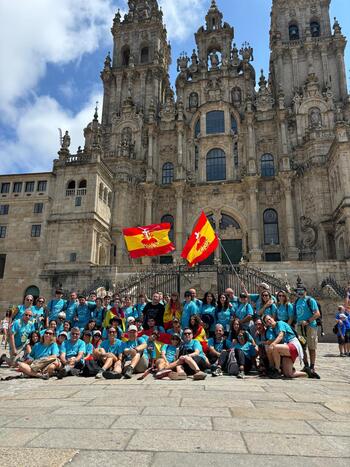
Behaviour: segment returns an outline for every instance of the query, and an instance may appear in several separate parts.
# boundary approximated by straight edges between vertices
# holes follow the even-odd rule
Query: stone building
[[[122,18],[118,10],[112,23],[113,54],[106,57],[101,75],[104,93],[101,123],[96,114],[84,130],[85,146],[71,154],[69,133],[65,134],[52,173],[0,176],[0,303],[19,300],[30,285],[49,295],[53,286],[88,288],[100,276],[112,281],[131,268],[122,235],[123,227],[166,221],[171,223],[177,258],[202,209],[207,213],[216,229],[231,260],[236,264],[242,257],[268,271],[304,271],[314,286],[322,275],[330,273],[343,280],[348,272],[350,253],[350,113],[344,59],[346,40],[336,19],[331,26],[329,11],[330,0],[272,0],[270,38],[270,69],[267,77],[253,68],[253,48],[246,42],[239,48],[234,42],[234,28],[225,22],[216,2],[212,0],[203,26],[195,33],[196,49],[188,55],[184,53],[177,59],[178,73],[174,93],[169,80],[171,50],[162,13],[156,0],[129,0],[129,12]],[[216,261],[227,262],[226,254],[217,249]],[[175,257],[164,256],[153,261],[170,264]],[[43,205],[40,213],[35,211],[37,204]],[[37,188],[45,180],[45,191]]]

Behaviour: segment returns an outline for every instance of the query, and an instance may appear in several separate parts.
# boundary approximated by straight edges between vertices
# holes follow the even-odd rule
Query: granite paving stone
[[[57,449],[35,448],[0,448],[0,463],[1,467],[14,467],[12,466],[21,467],[61,467],[67,463],[77,454],[77,450],[69,449]]]
[[[124,451],[104,451],[98,450],[92,451],[80,450],[73,458],[69,465],[76,467],[98,467],[102,466],[123,467],[128,467],[132,466],[139,467],[150,467],[152,463],[153,455],[152,453]]]
[[[214,430],[218,430],[244,432],[282,433],[293,434],[305,434],[309,435],[316,434],[315,430],[309,425],[303,421],[289,419],[288,421],[284,420],[258,419],[259,420],[240,418],[213,418],[213,424]]]
[[[222,417],[231,417],[232,415],[228,408],[218,407],[200,407],[200,414],[199,413],[198,407],[145,407],[142,411],[142,415],[157,415],[161,416],[164,415],[168,417],[175,416],[196,416],[200,415],[205,417],[215,416]]]
[[[42,415],[34,413],[33,415],[17,419],[8,423],[7,427],[41,428],[63,428],[67,429],[71,428],[92,427],[96,429],[103,428],[109,428],[118,417],[108,414],[98,415],[100,414],[79,415],[79,417],[60,414],[47,415],[47,414]]]
[[[172,416],[148,415],[136,416],[138,417],[128,416],[120,416],[111,428],[126,428],[143,430],[148,429],[151,427],[156,427],[157,429],[174,430],[196,430],[199,426],[201,430],[212,430],[212,422],[210,417],[196,416]]]
[[[0,447],[17,447],[24,446],[30,441],[34,439],[45,431],[40,429],[31,430],[33,429],[13,428],[8,428],[4,427],[0,429]]]

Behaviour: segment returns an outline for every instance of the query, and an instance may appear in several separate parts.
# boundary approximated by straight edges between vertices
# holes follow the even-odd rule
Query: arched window
[[[199,102],[198,94],[196,92],[192,92],[189,96],[189,107],[191,110],[196,109],[198,108]]]
[[[231,117],[231,130],[234,135],[236,135],[238,132],[238,127],[237,122],[234,116],[232,114]]]
[[[79,184],[79,188],[87,188],[87,181],[84,179],[80,181]]]
[[[206,114],[206,133],[209,134],[224,133],[225,131],[225,124],[224,111],[211,111]]]
[[[226,180],[226,159],[225,152],[222,150],[217,148],[209,151],[207,155],[206,162],[206,175],[207,181],[217,181]]]
[[[236,141],[234,144],[233,151],[234,167],[237,168],[239,164],[239,157],[238,148],[238,144]]]
[[[269,154],[263,154],[261,158],[261,176],[264,177],[273,177],[275,174],[274,162],[274,158],[273,155]]]
[[[122,64],[123,66],[127,66],[129,65],[130,57],[130,49],[129,47],[125,47],[122,52]]]
[[[220,230],[225,230],[226,228],[233,227],[237,229],[240,229],[240,226],[237,221],[230,216],[226,214],[221,213],[221,218],[219,226]]]
[[[37,299],[40,295],[40,291],[38,287],[34,285],[31,285],[26,289],[24,293],[24,297],[26,297],[28,295],[32,295],[34,299],[34,301],[33,303],[34,305]]]
[[[149,48],[147,47],[143,47],[141,50],[141,62],[142,64],[150,62],[149,61]]]
[[[265,245],[279,245],[279,234],[278,219],[278,215],[276,211],[272,209],[265,210],[263,215],[264,231],[264,241]]]
[[[171,226],[171,228],[169,232],[169,238],[171,242],[174,242],[174,219],[172,215],[167,214],[161,217],[161,223],[169,223]]]
[[[289,39],[292,40],[299,40],[300,36],[299,35],[299,29],[297,24],[295,23],[294,23],[289,26]]]
[[[320,37],[320,24],[316,21],[311,21],[310,24],[311,36],[314,37]]]
[[[67,185],[67,190],[75,190],[76,184],[74,180],[72,180],[68,182]]]
[[[170,184],[173,182],[174,178],[174,167],[172,163],[168,162],[164,164],[162,168],[162,183],[163,185]]]
[[[199,138],[198,137],[200,133],[200,118],[197,119],[199,120],[197,120],[195,125],[194,134],[195,138]]]

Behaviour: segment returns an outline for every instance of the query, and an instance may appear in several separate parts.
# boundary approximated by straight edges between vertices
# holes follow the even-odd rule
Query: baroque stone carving
[[[300,217],[301,234],[302,232],[301,241],[301,249],[308,251],[313,251],[316,246],[318,239],[318,234],[316,226],[312,222],[311,218],[304,216]]]

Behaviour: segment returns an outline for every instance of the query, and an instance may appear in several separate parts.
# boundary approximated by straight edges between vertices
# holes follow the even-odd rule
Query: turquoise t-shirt
[[[217,318],[217,324],[221,324],[226,332],[229,332],[230,328],[231,317],[234,312],[236,308],[232,309],[228,308],[229,309],[222,309],[220,312],[217,308],[216,314]]]
[[[104,311],[105,311],[103,307],[98,309],[97,306],[91,313],[91,318],[95,319],[96,323],[97,326],[101,328],[102,324],[104,317]]]
[[[85,348],[84,357],[86,357],[92,354],[94,349],[93,350],[93,346],[92,343],[85,343]]]
[[[214,338],[209,338],[208,341],[208,347],[213,347],[216,351],[221,353],[224,349],[224,346],[226,350],[232,348],[232,342],[225,338],[220,341],[218,341]]]
[[[49,345],[45,345],[41,342],[37,342],[33,347],[30,356],[33,360],[35,360],[53,355],[59,356],[59,349],[56,343],[54,342]]]
[[[292,329],[289,324],[283,321],[277,321],[275,328],[269,328],[270,332],[269,331],[269,336],[274,336],[271,338],[276,339],[278,335],[282,332],[285,334],[281,343],[286,344],[290,342],[292,340],[296,338],[295,332]]]
[[[213,317],[214,321],[212,325],[210,327],[210,331],[212,331],[215,329],[216,321],[216,315],[215,310],[216,310],[215,306],[208,304],[202,304],[201,308],[200,309],[200,316],[207,315],[209,315]]]
[[[70,322],[72,325],[74,317],[77,315],[77,310],[78,304],[75,300],[73,301],[67,301],[66,304],[65,310],[66,316],[66,320]]]
[[[302,321],[306,321],[311,318],[312,318],[314,313],[318,311],[318,306],[316,300],[311,297],[306,296],[305,298],[298,298],[295,304],[296,308],[296,313],[297,323],[300,323]],[[316,328],[317,326],[316,319],[309,324],[310,327]],[[310,308],[308,305],[309,302]]]
[[[28,339],[30,335],[35,329],[34,323],[31,320],[27,323],[25,323],[21,320],[16,320],[12,325],[10,333],[14,335],[14,339],[16,348],[22,347],[26,342]]]
[[[274,318],[275,318],[277,314],[277,308],[275,304],[274,303],[271,305],[267,308],[266,307],[263,313],[263,316],[269,315]]]
[[[146,348],[147,354],[149,359],[155,359],[156,357],[156,348],[154,340],[153,342],[148,336],[147,341],[147,350]]]
[[[235,344],[234,348],[242,350],[246,357],[251,358],[256,356],[256,351],[254,346],[251,342],[247,341],[244,345],[240,344],[239,343]]]
[[[173,363],[176,359],[177,357],[178,347],[168,344],[164,344],[161,350],[165,352],[165,356],[167,360],[169,363]]]
[[[79,339],[78,340],[74,342],[70,340],[67,340],[62,344],[61,349],[61,354],[65,353],[66,358],[76,357],[80,352],[81,352],[85,353],[86,347],[86,346],[83,340]]]
[[[183,310],[181,318],[181,328],[184,329],[188,327],[189,325],[190,317],[193,315],[199,314],[199,310],[193,301],[186,303],[183,306]]]
[[[100,347],[104,349],[106,352],[107,353],[112,353],[117,356],[118,356],[122,353],[123,349],[123,344],[121,340],[117,339],[115,339],[114,343],[110,343],[110,342],[108,339],[103,341]]]
[[[132,317],[136,319],[140,318],[140,316],[139,312],[137,308],[133,306],[128,306],[130,307],[122,307],[123,313],[124,311],[124,316],[126,320],[130,317]]]
[[[245,304],[241,303],[240,302],[236,309],[235,314],[236,317],[240,320],[242,320],[248,316],[253,316],[254,312],[252,306],[248,303]]]
[[[33,313],[33,306],[30,306],[26,307],[26,306],[22,304],[17,306],[18,311],[14,318],[14,321],[16,321],[22,318],[24,314],[25,310],[30,309]],[[33,314],[34,316],[34,313]]]
[[[143,344],[147,343],[147,342],[144,337],[139,337],[132,341],[129,340],[125,342],[123,342],[122,349],[123,352],[126,349],[131,349]],[[126,355],[125,358],[127,361],[132,359],[133,358],[129,355]],[[147,359],[147,352],[145,352],[144,355]]]
[[[47,307],[49,312],[48,317],[49,321],[58,319],[57,318],[59,313],[65,308],[66,304],[66,300],[62,299],[53,299],[48,302],[48,303]]]
[[[183,347],[186,351],[190,349],[190,353],[194,352],[195,350],[199,350],[199,356],[205,359],[205,355],[203,351],[203,349],[199,341],[195,340],[192,339],[191,341],[187,343],[183,343]]]
[[[277,307],[277,320],[280,321],[284,321],[286,322],[292,318],[293,318],[293,305],[290,303],[286,303],[288,304],[278,304]]]

